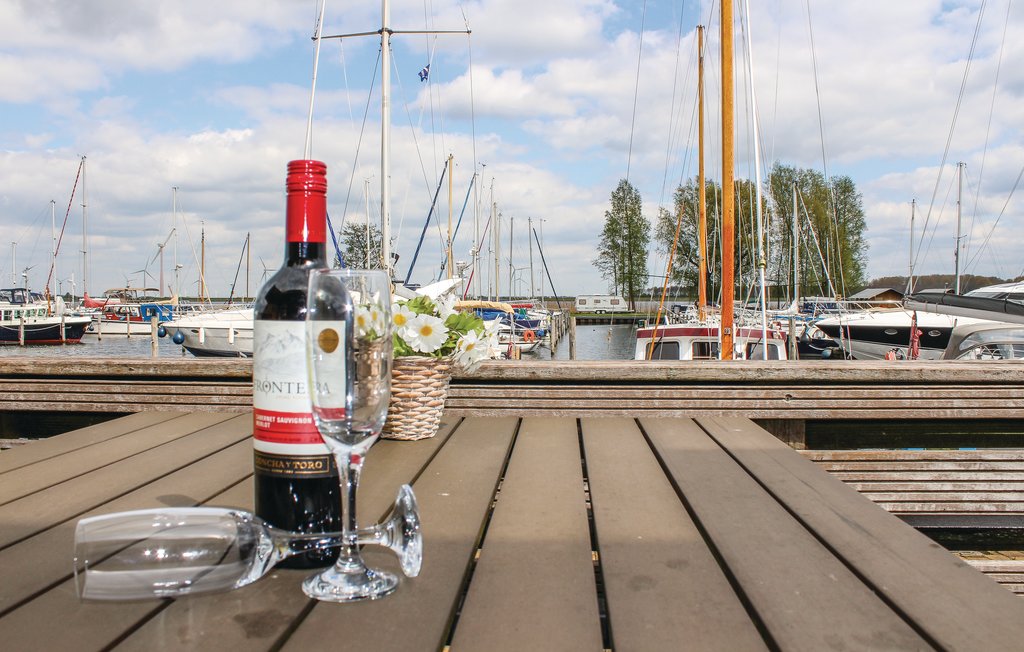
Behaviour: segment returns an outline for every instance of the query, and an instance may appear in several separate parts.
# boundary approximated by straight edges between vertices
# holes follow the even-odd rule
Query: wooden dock
[[[745,418],[701,416],[694,418],[648,410],[638,418],[549,416],[523,409],[519,416],[446,417],[438,437],[418,442],[380,442],[367,457],[359,512],[367,519],[384,517],[398,484],[412,482],[421,506],[425,543],[423,572],[385,600],[351,605],[311,602],[299,590],[304,571],[280,570],[244,589],[218,595],[133,603],[80,603],[74,595],[70,550],[75,521],[86,515],[149,507],[213,504],[252,508],[250,415],[247,410],[191,412],[147,411],[0,453],[0,636],[5,650],[212,649],[335,649],[497,651],[537,650],[1019,650],[1024,639],[1024,603]],[[372,562],[396,568],[389,555],[372,553]]]

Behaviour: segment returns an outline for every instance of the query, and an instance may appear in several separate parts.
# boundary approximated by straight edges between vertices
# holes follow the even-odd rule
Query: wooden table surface
[[[1024,602],[821,470],[745,418],[446,418],[438,437],[420,442],[381,442],[368,454],[361,491],[361,522],[385,516],[399,484],[412,481],[420,505],[425,543],[423,572],[385,600],[347,605],[312,602],[299,589],[306,571],[278,570],[252,585],[229,593],[133,603],[82,603],[75,597],[71,568],[73,527],[82,516],[139,508],[207,504],[252,508],[251,415],[242,414],[144,412],[0,453],[0,648],[7,650],[277,650],[557,650],[901,650],[905,649],[1024,650]],[[397,570],[393,554],[375,550],[367,560]]]

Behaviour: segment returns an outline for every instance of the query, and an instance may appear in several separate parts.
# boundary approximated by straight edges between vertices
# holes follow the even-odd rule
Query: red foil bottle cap
[[[327,189],[326,164],[315,160],[295,160],[288,163],[288,172],[286,180],[287,200],[286,238],[288,242],[326,243],[326,193]]]

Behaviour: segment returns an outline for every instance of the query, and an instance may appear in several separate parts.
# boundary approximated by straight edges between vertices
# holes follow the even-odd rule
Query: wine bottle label
[[[305,345],[305,321],[254,320],[253,397],[255,465],[257,469],[271,474],[288,476],[301,475],[308,477],[331,474],[330,454],[313,420],[309,395]]]

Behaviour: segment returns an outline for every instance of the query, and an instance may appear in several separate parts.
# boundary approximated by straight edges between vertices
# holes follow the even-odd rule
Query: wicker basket
[[[452,366],[451,359],[414,356],[394,358],[392,366],[392,380],[390,402],[387,419],[382,434],[382,438],[400,440],[416,440],[434,436],[438,429],[448,390]]]

